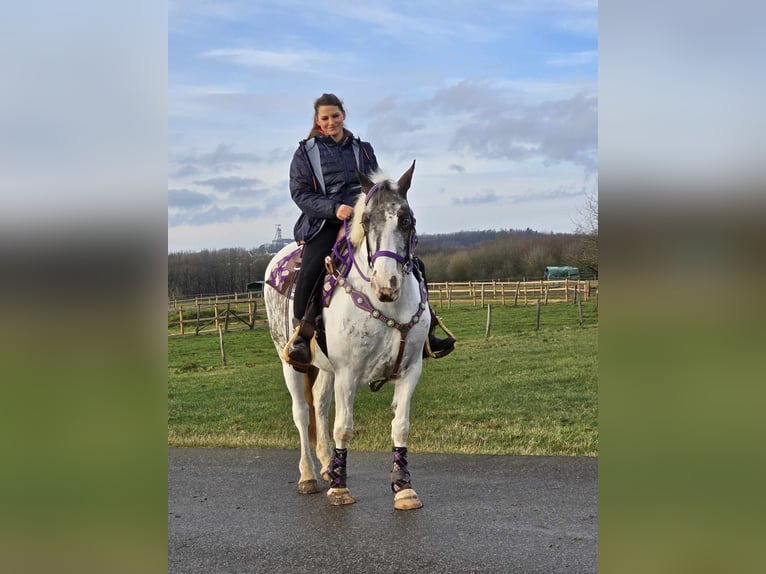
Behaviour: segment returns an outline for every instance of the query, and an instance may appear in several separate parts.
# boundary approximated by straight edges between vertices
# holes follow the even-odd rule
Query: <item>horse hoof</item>
[[[394,508],[397,510],[414,510],[422,507],[423,505],[415,491],[412,489],[406,489],[396,493],[394,501]]]
[[[331,505],[342,505],[353,504],[355,501],[349,492],[347,488],[330,488],[327,493],[328,498]]]
[[[301,481],[298,486],[298,490],[300,494],[313,494],[319,492],[319,489],[317,484],[317,480],[311,479],[312,480]]]

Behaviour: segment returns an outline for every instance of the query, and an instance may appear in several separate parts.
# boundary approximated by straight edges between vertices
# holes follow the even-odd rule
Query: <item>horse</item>
[[[407,445],[411,399],[422,371],[424,346],[431,322],[425,284],[413,272],[413,249],[416,241],[414,216],[407,200],[415,165],[415,161],[396,183],[379,172],[370,176],[357,172],[361,188],[350,227],[344,223],[346,231],[333,250],[337,255],[344,242],[346,247],[344,272],[330,268],[321,293],[326,304],[321,313],[326,341],[326,353],[312,341],[315,356],[307,373],[299,373],[288,364],[283,352],[292,334],[292,301],[290,289],[283,293],[275,287],[289,274],[287,267],[296,265],[294,255],[301,247],[294,242],[281,249],[267,266],[264,299],[272,339],[282,362],[283,375],[292,399],[292,415],[300,437],[299,493],[307,494],[319,492],[317,466],[319,462],[322,478],[330,483],[327,496],[333,506],[356,502],[348,489],[346,464],[348,448],[353,432],[353,412],[355,393],[366,382],[374,391],[389,380],[394,386],[391,436],[393,443],[393,466],[390,478],[395,510],[412,510],[423,506],[412,485],[407,460]],[[336,407],[333,431],[334,448],[330,442],[328,414],[333,393]],[[311,448],[312,441],[316,447],[316,458]]]

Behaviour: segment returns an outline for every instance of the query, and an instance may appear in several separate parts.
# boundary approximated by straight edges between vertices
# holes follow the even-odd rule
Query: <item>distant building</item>
[[[265,251],[269,254],[275,254],[281,249],[285,246],[294,241],[292,238],[283,238],[282,236],[281,227],[280,223],[275,225],[276,229],[275,236],[271,243],[266,243],[259,246],[259,248]]]
[[[550,266],[545,268],[544,276],[544,280],[558,279],[562,279],[566,278],[571,279],[579,279],[580,275],[579,268],[570,266]]]

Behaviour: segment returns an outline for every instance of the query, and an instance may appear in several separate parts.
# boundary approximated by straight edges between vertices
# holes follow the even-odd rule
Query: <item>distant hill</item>
[[[419,234],[416,254],[426,263],[428,281],[455,281],[501,279],[542,279],[546,266],[570,266],[579,267],[582,278],[596,277],[598,272],[597,237],[572,234],[541,233],[528,228],[524,230],[496,230],[462,231],[445,234]],[[265,269],[274,251],[291,239],[282,238],[279,232],[272,243],[249,249],[237,248],[170,253],[168,257],[168,296],[242,292],[249,283],[262,280]]]
[[[524,230],[492,230],[464,231],[442,234],[424,234],[418,236],[418,253],[422,255],[438,252],[448,252],[463,249],[499,239],[526,238],[548,236],[554,234],[539,232],[528,228]]]

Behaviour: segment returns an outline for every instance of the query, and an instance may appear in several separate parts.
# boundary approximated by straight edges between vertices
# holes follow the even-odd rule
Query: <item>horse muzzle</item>
[[[380,302],[394,302],[398,299],[399,295],[399,289],[384,288],[376,289],[376,295]]]
[[[376,277],[371,278],[371,283],[376,297],[382,302],[394,302],[400,297],[400,291],[396,277],[392,277],[386,286],[381,286]]]

